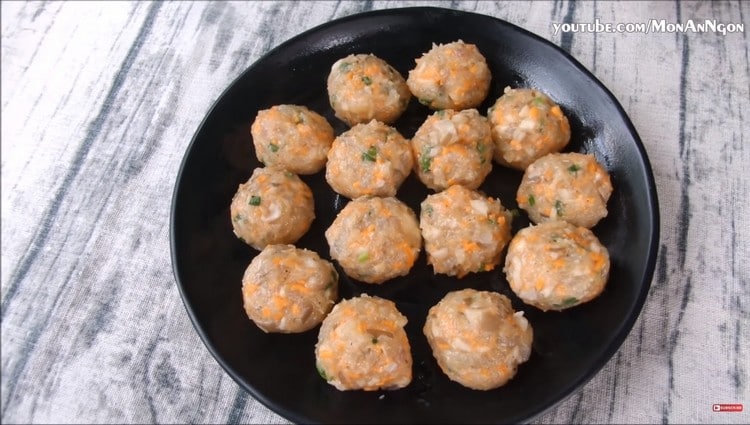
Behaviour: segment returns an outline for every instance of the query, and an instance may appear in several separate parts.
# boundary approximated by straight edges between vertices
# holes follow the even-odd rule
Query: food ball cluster
[[[523,88],[512,89],[506,86],[504,93],[487,112],[492,129],[492,139],[494,143],[494,159],[499,164],[521,170],[525,170],[535,160],[549,153],[561,151],[570,141],[570,128],[567,118],[562,111],[559,105],[555,104],[547,95],[535,89]]]
[[[429,116],[416,132],[412,140],[412,145],[415,158],[415,170],[420,180],[428,187],[437,191],[443,190],[453,185],[462,185],[472,189],[478,188],[492,169],[492,143],[489,125],[486,118],[480,115],[476,109],[457,111],[448,109],[439,111]]]
[[[508,298],[498,293],[471,289],[449,292],[443,299],[430,309],[423,330],[438,364],[450,379],[470,388],[478,390],[489,390],[502,386],[516,374],[518,366],[529,359],[532,347],[533,331],[522,312],[515,312]]]
[[[503,272],[512,292],[525,304],[544,311],[561,311],[590,301],[602,293],[609,277],[610,259],[607,249],[590,229],[606,216],[613,185],[605,167],[591,154],[560,153],[570,142],[570,126],[562,108],[543,92],[533,88],[507,88],[483,116],[477,108],[487,99],[493,75],[478,46],[460,41],[434,45],[416,60],[407,78],[385,60],[370,53],[353,54],[333,62],[327,80],[328,99],[334,116],[349,127],[337,135],[325,116],[302,105],[280,104],[258,112],[250,128],[255,155],[265,167],[255,169],[247,182],[240,184],[229,207],[234,235],[259,252],[248,265],[242,279],[243,307],[249,319],[264,332],[299,333],[319,328],[313,355],[319,375],[337,390],[397,390],[411,384],[413,363],[410,342],[405,329],[407,320],[394,301],[364,293],[339,301],[339,267],[359,293],[410,273],[424,248],[432,272],[460,279],[469,274],[489,272],[504,262]],[[504,386],[531,355],[534,332],[523,311],[515,311],[509,298],[494,291],[455,288],[430,308],[422,330],[438,366],[449,379],[472,390],[489,390]],[[342,207],[324,233],[330,251],[318,253],[294,246],[310,228],[316,216],[312,190],[298,175],[315,175],[321,172]],[[483,186],[494,165],[524,172],[514,200],[534,224],[512,235],[513,214]],[[411,173],[432,192],[419,205],[419,216],[396,196]],[[395,128],[414,98],[431,110],[409,140]]]
[[[490,88],[491,74],[485,58],[476,46],[459,41],[441,45],[433,45],[432,49],[416,61],[416,67],[409,72],[407,84],[412,93],[418,98],[420,103],[434,110],[449,109],[463,109],[476,108],[486,97]]]
[[[421,205],[420,227],[424,238],[428,264],[432,265],[435,272],[461,278],[468,273],[490,271],[500,262],[501,252],[511,238],[511,214],[504,208],[499,200],[488,197],[477,191],[456,185],[442,192],[428,196]]]
[[[378,121],[373,120],[366,124],[358,124],[336,138],[328,154],[328,163],[326,169],[326,180],[335,191],[351,199],[366,196],[394,197],[403,182],[410,173],[413,165],[413,158],[410,144],[396,129]]]
[[[338,292],[338,274],[331,263],[321,258],[313,251],[297,248],[292,245],[268,245],[252,261],[245,272],[242,281],[243,304],[248,317],[265,332],[297,333],[308,330],[319,324],[332,308],[336,300]]]
[[[278,105],[259,112],[251,127],[251,132],[256,155],[261,162],[268,166],[274,166],[298,174],[313,174],[323,169],[326,163],[327,154],[334,139],[334,131],[332,127],[324,117],[306,107],[297,105]]]
[[[392,123],[405,111],[411,98],[411,94],[401,74],[385,61],[371,54],[355,54],[336,61],[333,65],[327,81],[327,86],[330,104],[335,112],[335,116],[351,126],[360,123],[367,123],[374,119],[386,123]]]
[[[266,167],[256,168],[248,181],[240,185],[232,200],[230,208],[232,223],[235,235],[257,250],[261,250],[268,244],[287,244],[294,243],[308,231],[315,217],[313,195],[309,187],[294,173],[279,168]]]
[[[513,292],[526,303],[545,311],[550,310],[562,310],[590,301],[603,291],[609,275],[610,261],[608,252],[591,230],[563,221],[552,221],[521,229],[509,244],[505,265],[505,271],[507,279]]]
[[[361,197],[350,202],[345,206],[325,233],[330,249],[331,257],[339,263],[348,276],[366,283],[379,284],[396,277],[408,274],[418,256],[421,249],[421,237],[418,222],[414,213],[407,205],[395,198]]]
[[[339,390],[354,390],[359,389],[370,391],[381,389],[392,390],[406,387],[412,380],[412,357],[409,342],[404,328],[408,319],[400,313],[392,301],[363,294],[361,296],[341,301],[323,321],[315,348],[316,366],[321,377]]]
[[[609,174],[593,155],[577,153],[556,153],[546,155],[534,162],[527,168],[517,192],[517,200],[519,207],[527,211],[531,220],[535,223],[557,220],[563,220],[582,227],[591,228],[608,214],[606,206],[613,190]]]

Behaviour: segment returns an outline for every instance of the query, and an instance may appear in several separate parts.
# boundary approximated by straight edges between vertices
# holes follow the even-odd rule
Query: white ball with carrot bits
[[[328,155],[328,161],[326,169],[326,180],[335,191],[351,199],[368,195],[386,197],[395,196],[399,187],[410,173],[413,165],[413,158],[410,143],[396,129],[373,119],[367,124],[358,124],[336,138]]]
[[[413,95],[418,98],[419,102],[434,110],[445,109],[454,109],[458,110],[478,107],[486,97],[488,93],[491,79],[491,73],[485,58],[474,44],[469,44],[459,40],[451,43],[438,45],[433,44],[432,49],[416,60],[416,67],[409,72],[407,84]]]
[[[494,158],[499,164],[513,168],[523,170],[535,160],[551,152],[560,152],[570,141],[570,129],[568,120],[559,106],[545,94],[537,90],[528,88],[521,88],[513,89],[506,87],[503,94],[488,110],[488,116],[492,129],[492,137],[494,144]]]
[[[486,118],[480,115],[476,109],[457,111],[448,109],[435,112],[429,116],[416,132],[411,140],[415,161],[414,168],[419,179],[428,187],[436,191],[441,191],[453,185],[462,185],[470,189],[478,189],[492,169],[492,156],[493,148],[489,124]]]
[[[421,236],[416,215],[407,205],[393,197],[384,198],[376,197],[360,197],[348,203],[339,213],[325,233],[330,249],[330,256],[339,263],[347,275],[360,281],[372,284],[379,284],[396,277],[407,275],[414,264],[421,250]]]
[[[519,366],[530,358],[533,339],[533,329],[521,311],[515,313],[509,299],[505,296],[495,292],[465,289],[450,292],[437,304],[430,309],[423,330],[440,368],[450,379],[466,387],[477,390],[490,390],[503,386],[516,375]]]
[[[558,220],[567,221],[575,225],[591,228],[608,215],[607,204],[613,190],[609,174],[593,155],[577,153],[552,153],[539,158],[526,169],[517,193],[516,199],[520,208],[525,210],[534,223]]]
[[[585,303],[599,296],[604,289],[609,276],[610,260],[608,252],[591,230],[562,221],[550,221],[522,229],[514,236],[509,245],[505,263],[505,274],[512,290],[524,303],[534,306],[544,311],[553,310],[559,311]]]
[[[336,61],[331,68],[327,81],[327,88],[330,104],[336,116],[350,126],[360,123],[367,123],[374,119],[389,124],[397,120],[406,109],[411,98],[411,94],[402,75],[383,59],[371,54],[354,54]]]
[[[500,200],[488,197],[477,191],[468,189],[462,186],[456,185],[438,193],[430,195],[421,203],[420,225],[427,255],[427,262],[433,266],[434,272],[460,278],[471,272],[479,272],[490,271],[500,262],[501,252],[510,240],[512,215],[502,206]]]
[[[358,297],[342,301],[336,305],[328,316],[323,321],[315,348],[316,366],[321,377],[339,390],[393,390],[406,387],[412,380],[412,359],[410,346],[404,327],[408,321],[397,309],[392,301],[364,294]]]
[[[273,167],[255,168],[248,181],[240,185],[232,200],[230,207],[231,219],[235,235],[249,245],[258,250],[262,250],[268,244],[290,244],[296,242],[308,231],[315,216],[312,191],[297,175],[289,171]]]
[[[284,104],[259,111],[251,127],[251,133],[257,159],[267,166],[274,166],[285,169],[297,174],[307,175],[316,173],[323,169],[326,163],[327,154],[334,139],[334,131],[332,127],[324,117],[304,106]]]
[[[320,324],[333,307],[338,295],[338,274],[331,263],[320,258],[316,252],[297,248],[292,245],[268,245],[261,253],[254,258],[246,270],[242,280],[243,303],[246,314],[263,332],[297,333],[306,331]]]

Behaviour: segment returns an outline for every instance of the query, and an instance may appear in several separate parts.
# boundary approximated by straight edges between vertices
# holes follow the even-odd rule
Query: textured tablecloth
[[[563,47],[591,71],[618,97],[640,134],[653,166],[661,208],[661,239],[656,273],[644,309],[621,349],[591,382],[558,406],[537,418],[536,422],[749,422],[750,278],[748,258],[750,148],[748,140],[750,68],[747,32],[664,32],[658,33],[554,32],[553,23],[645,23],[663,19],[666,23],[705,22],[749,24],[750,2],[404,2],[281,2],[2,2],[2,351],[1,422],[151,423],[286,422],[243,391],[217,364],[194,331],[179,295],[171,269],[169,242],[169,215],[172,190],[183,154],[206,111],[228,84],[259,57],[282,42],[316,25],[361,11],[415,5],[437,5],[491,15],[519,25]],[[714,413],[714,403],[744,403],[743,413]]]

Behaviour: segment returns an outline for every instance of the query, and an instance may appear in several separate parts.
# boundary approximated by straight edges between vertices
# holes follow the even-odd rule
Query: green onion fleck
[[[557,200],[556,199],[555,206],[555,210],[558,218],[563,216],[563,205],[561,201]]]
[[[483,164],[486,162],[485,154],[486,150],[486,145],[482,143],[478,143],[478,144],[476,148],[480,156],[480,163]]]
[[[261,203],[261,198],[260,196],[252,195],[248,203],[253,206],[259,206]]]
[[[419,162],[421,170],[426,173],[430,171],[431,163],[432,158],[429,155],[431,149],[427,146],[425,146],[422,150]]]
[[[372,84],[372,80],[367,76],[363,76],[362,79],[362,81],[365,85],[369,85],[368,86]]]
[[[580,166],[576,164],[572,164],[569,168],[568,166],[568,171],[571,173],[575,173],[580,170],[581,170],[581,168]]]
[[[328,381],[332,378],[328,376],[325,371],[320,365],[316,363],[316,368],[319,374],[325,381]]]
[[[425,211],[428,216],[431,217],[434,211],[432,205],[426,205],[425,207]]]
[[[534,194],[529,194],[528,197],[528,202],[529,206],[533,207],[535,204],[535,199],[533,195]]]
[[[561,302],[560,307],[569,307],[574,305],[578,303],[580,301],[576,298],[574,297],[570,297],[565,299],[564,299],[562,303]]]
[[[426,106],[430,106],[430,105],[432,102],[432,100],[422,99],[424,98],[418,98],[419,103]]]
[[[443,109],[436,111],[437,116],[441,118],[445,117],[445,110]]]
[[[339,70],[342,72],[346,72],[350,69],[351,65],[351,64],[347,62],[344,62],[339,65]]]
[[[369,254],[370,253],[366,251],[361,253],[360,253],[357,258],[357,260],[359,263],[363,263],[365,262],[370,258]]]
[[[279,146],[275,144],[271,143],[269,145],[270,150],[275,153],[276,152],[278,152],[279,148]]]
[[[361,158],[364,161],[376,162],[377,151],[377,149],[375,146],[371,146],[367,151],[362,153]]]
[[[533,103],[537,106],[544,106],[545,104],[545,102],[543,98],[539,97],[535,97],[533,100]]]
[[[428,172],[430,171],[431,163],[431,158],[426,156],[423,156],[420,160],[420,165],[422,172]]]
[[[244,220],[244,217],[240,214],[238,214],[234,216],[232,220],[235,222],[240,222]]]
[[[339,278],[338,274],[336,270],[332,268],[331,271],[330,275],[331,279],[327,284],[325,288],[325,290],[329,290],[337,286]]]

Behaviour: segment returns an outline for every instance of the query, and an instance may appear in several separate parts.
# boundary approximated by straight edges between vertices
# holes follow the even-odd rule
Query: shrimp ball
[[[251,133],[257,159],[267,166],[274,166],[285,169],[294,173],[306,175],[316,173],[324,168],[328,151],[334,139],[334,130],[325,118],[304,106],[294,105],[277,105],[268,109],[259,111],[251,127]]]
[[[462,185],[470,189],[478,188],[492,169],[492,143],[488,121],[474,109],[456,111],[447,109],[436,112],[428,117],[416,132],[412,139],[412,147],[415,158],[415,170],[420,180],[428,187],[437,191],[443,190],[452,185]]]
[[[607,202],[613,190],[609,174],[593,155],[577,153],[551,153],[540,158],[527,167],[517,193],[517,201],[520,208],[526,210],[531,220],[536,223],[555,220],[563,220],[582,227],[591,228],[608,215]]]
[[[488,197],[479,192],[456,185],[436,194],[429,195],[421,204],[420,225],[425,244],[428,264],[432,264],[435,273],[440,273],[461,278],[471,272],[491,271],[500,261],[501,252],[511,238],[511,214],[504,208],[499,200]]]
[[[450,379],[466,387],[478,390],[489,390],[502,386],[515,376],[518,366],[529,359],[533,340],[533,330],[521,311],[515,312],[508,298],[498,293],[471,289],[464,289],[457,291],[449,292],[441,301],[430,309],[423,330],[440,368]]]
[[[458,41],[441,45],[433,44],[432,49],[416,60],[416,67],[409,72],[407,84],[413,95],[417,97],[421,103],[434,110],[445,109],[460,109],[476,108],[486,97],[488,93],[491,79],[491,74],[485,58],[475,45]]]
[[[340,301],[323,321],[315,348],[316,366],[321,377],[339,390],[392,390],[406,387],[412,380],[412,359],[410,346],[404,327],[408,321],[397,309],[392,301],[364,294],[356,298]]]
[[[551,221],[521,229],[510,242],[505,264],[505,274],[513,292],[527,304],[532,305],[544,311],[551,310],[563,310],[590,301],[602,293],[609,275],[610,261],[608,252],[591,230],[562,221]]]
[[[387,197],[395,196],[398,189],[411,171],[413,164],[413,158],[410,143],[395,129],[374,119],[367,124],[358,124],[336,138],[328,155],[328,163],[326,169],[326,180],[336,192],[352,199],[368,195]]]
[[[421,249],[421,236],[416,216],[410,208],[396,198],[360,197],[348,203],[340,212],[330,227],[326,230],[325,235],[329,245],[331,257],[337,260],[348,276],[367,283],[379,284],[396,277],[408,274],[418,256]]]
[[[499,164],[517,169],[523,170],[535,160],[549,153],[561,151],[568,143],[570,139],[570,129],[568,121],[561,108],[546,95],[538,90],[526,88],[513,89],[506,87],[503,94],[488,111],[488,116],[492,129],[492,137],[494,144],[494,158]]]
[[[268,244],[290,244],[295,242],[306,233],[315,217],[313,195],[309,187],[294,173],[273,167],[255,168],[248,182],[240,185],[231,202],[230,211],[234,234],[253,248],[261,250]]]
[[[354,54],[334,62],[327,80],[327,87],[330,104],[334,111],[336,116],[350,126],[360,123],[367,123],[374,119],[389,124],[395,121],[406,109],[411,98],[411,94],[402,75],[384,60],[371,54]]]
[[[317,253],[289,245],[268,245],[261,253],[254,258],[244,273],[242,281],[243,304],[247,315],[263,332],[299,333],[310,329],[321,323],[324,318],[332,309],[338,295],[338,274],[331,263],[319,257]]]

